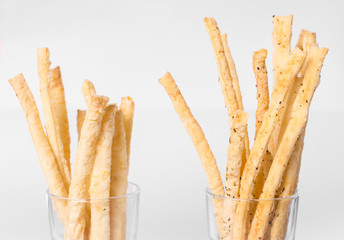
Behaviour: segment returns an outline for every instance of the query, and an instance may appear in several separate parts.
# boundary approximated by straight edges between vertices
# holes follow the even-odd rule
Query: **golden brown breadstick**
[[[275,88],[278,84],[280,76],[280,72],[283,70],[284,66],[290,57],[291,48],[290,44],[292,33],[292,29],[293,15],[287,16],[273,16],[273,34],[272,32],[273,39],[273,65],[274,81],[273,88]]]
[[[111,169],[112,155],[112,146],[115,128],[115,121],[114,116],[117,106],[113,104],[107,106],[102,122],[102,125],[97,144],[95,158],[91,178],[89,191],[91,200],[91,230],[90,239],[93,240],[99,239],[106,240],[110,240],[110,204],[109,200],[110,194]]]
[[[227,34],[225,33],[221,35],[226,59],[228,64],[232,80],[233,89],[234,89],[238,105],[238,109],[242,110],[242,112],[244,108],[243,107],[242,98],[238,77],[236,70],[235,64],[230,51],[227,39]]]
[[[245,199],[249,199],[253,189],[254,183],[256,179],[263,156],[267,149],[267,146],[278,118],[280,107],[285,100],[287,92],[295,77],[298,73],[301,67],[305,57],[305,55],[300,49],[296,48],[286,66],[280,77],[281,81],[279,81],[277,86],[272,94],[270,106],[263,119],[262,125],[259,131],[251,151],[250,157],[245,166],[245,169],[243,173],[240,189],[240,198]],[[237,205],[234,229],[234,239],[242,239],[243,234],[245,234],[244,229],[247,210],[247,202],[243,201]]]
[[[195,147],[198,154],[200,158],[207,177],[208,183],[209,188],[212,193],[219,196],[224,196],[224,190],[222,182],[220,173],[216,163],[216,160],[211,150],[203,132],[200,126],[194,118],[181,93],[170,73],[167,72],[160,80],[159,78],[159,83],[164,87],[172,102],[175,110],[179,116]],[[215,213],[217,218],[217,222],[220,236],[221,236],[222,226],[222,217],[220,213],[222,208],[221,203],[223,201],[214,201],[215,207]]]
[[[244,112],[238,109],[234,116],[233,125],[231,130],[230,143],[228,147],[227,154],[226,182],[225,185],[225,196],[229,198],[238,198],[239,190],[240,177],[242,157],[244,146],[245,130],[247,129],[248,113]],[[227,199],[224,201],[223,214],[224,228],[223,235],[221,239],[230,239],[231,232],[232,228],[232,222],[234,217],[235,211],[235,205],[231,199]]]
[[[253,70],[256,78],[257,96],[256,124],[255,139],[257,135],[262,124],[263,118],[265,113],[268,109],[269,105],[269,99],[268,78],[266,66],[265,62],[267,55],[267,49],[261,49],[253,53]],[[272,157],[271,153],[267,150],[264,154],[261,163],[257,177],[253,187],[252,193],[249,199],[255,199],[259,198],[262,189],[266,178],[268,174],[272,161]],[[248,217],[246,221],[246,228],[248,232],[253,218],[256,207],[256,202],[251,202],[248,207]]]
[[[84,110],[79,110],[78,108],[77,113],[77,125],[78,141],[80,138],[82,128],[86,115],[86,111]]]
[[[61,139],[63,144],[64,156],[67,162],[70,171],[70,141],[69,127],[67,109],[66,105],[64,88],[61,75],[60,67],[59,66],[53,69],[49,69],[49,79],[51,94],[53,102],[53,107],[56,117],[60,132]]]
[[[113,197],[126,195],[128,182],[127,178],[128,174],[128,166],[126,144],[126,134],[124,126],[123,115],[121,110],[117,110],[115,113],[115,134],[113,139],[112,150],[111,182],[110,189],[110,196]],[[126,240],[126,198],[112,198],[110,204],[110,217],[111,239],[114,240]]]
[[[257,101],[256,120],[256,124],[255,139],[257,135],[263,120],[264,115],[267,110],[269,106],[269,99],[268,78],[267,71],[266,67],[265,62],[267,55],[267,50],[265,49],[261,49],[253,53],[253,69],[255,76],[256,80],[257,92]]]
[[[290,44],[292,33],[292,28],[293,16],[292,15],[288,16],[273,16],[273,31],[272,35],[273,39],[273,66],[274,80],[273,89],[276,87],[279,80],[280,74],[283,71],[285,63],[287,62],[290,57],[290,51],[291,47]],[[284,116],[286,102],[281,106],[281,110],[279,114],[278,124],[276,125],[268,147],[269,151],[272,154],[273,158],[276,152],[279,142],[280,131],[281,121],[283,120]]]
[[[222,41],[221,34],[216,22],[213,18],[207,17],[204,19],[207,31],[210,36],[214,51],[216,60],[217,61],[218,69],[220,76],[220,83],[221,87],[225,100],[225,106],[228,112],[230,123],[232,120],[232,118],[236,110],[238,110],[238,104],[235,91],[234,91],[232,78],[228,63],[226,59],[224,47]]]
[[[120,108],[122,112],[123,116],[123,121],[126,137],[126,141],[127,157],[128,163],[129,165],[130,152],[131,140],[133,121],[134,113],[134,109],[135,105],[133,100],[132,98],[128,96],[129,97],[123,97],[121,100]]]
[[[243,111],[244,110],[242,101],[242,97],[240,88],[237,74],[233,58],[232,57],[228,44],[227,38],[227,34],[223,34],[221,35],[226,59],[229,67],[232,80],[232,84],[235,94],[237,102],[238,109]],[[241,174],[242,174],[246,161],[249,157],[249,141],[247,129],[246,129],[244,141],[244,147],[242,161],[241,167],[242,165]]]
[[[29,129],[45,178],[49,188],[50,193],[55,194],[53,195],[64,197],[68,197],[68,193],[66,189],[58,167],[53,153],[48,140],[44,132],[37,107],[33,96],[22,74],[20,74],[15,77],[9,80],[9,82],[13,88],[16,94],[25,114]],[[65,225],[67,216],[66,201],[55,201],[54,203],[59,217],[62,223]]]
[[[109,99],[107,97],[94,95],[96,96],[91,96],[91,100],[82,129],[80,138],[76,154],[74,171],[69,194],[69,198],[74,199],[83,199],[89,197],[88,189],[89,189],[91,173],[95,155],[95,148],[101,128],[101,123],[107,103]],[[85,218],[85,203],[76,201],[70,201],[68,205],[69,214],[68,225],[65,235],[65,240],[74,240],[83,239],[86,221]]]
[[[87,105],[88,106],[89,106],[91,97],[92,96],[96,94],[96,91],[94,86],[92,82],[86,79],[86,81],[85,79],[82,85],[82,93],[84,97],[85,101]]]
[[[305,130],[304,128],[295,145],[294,149],[291,155],[289,162],[282,180],[281,186],[279,188],[277,198],[283,198],[295,194],[296,192],[298,181],[301,162],[301,158],[303,147],[303,142],[305,134]],[[270,240],[284,240],[286,235],[286,231],[288,226],[289,210],[290,203],[291,199],[286,199],[279,202],[275,210],[274,214],[275,216],[272,223],[271,233]]]
[[[231,130],[230,143],[228,147],[227,154],[226,182],[225,187],[225,196],[230,197],[237,198],[239,192],[238,190],[240,178],[240,171],[241,167],[242,153],[244,148],[244,144],[245,130],[247,126],[248,117],[248,113],[244,112],[238,109],[234,115],[233,126]]]
[[[49,142],[55,156],[57,164],[63,180],[65,184],[65,188],[69,190],[70,181],[71,177],[70,173],[70,169],[66,160],[64,156],[63,144],[61,139],[60,132],[53,106],[49,83],[49,66],[50,68],[49,52],[48,48],[39,48],[37,51],[37,57],[38,73],[40,81],[40,90],[45,120],[45,126]]]
[[[260,197],[260,199],[269,199],[274,198],[276,194],[292,151],[295,144],[307,122],[309,107],[315,90],[319,84],[320,74],[323,62],[328,51],[328,48],[319,48],[315,46],[312,46],[308,55],[305,63],[307,66],[304,78],[303,84],[300,88],[292,108],[292,115],[287,128],[280,144],[273,162],[267,179],[264,185],[263,192]],[[257,209],[252,224],[248,239],[253,240],[263,238],[266,230],[269,216],[274,201],[263,201],[258,203]]]
[[[296,47],[301,48],[299,49],[304,50],[305,44],[308,43],[315,43],[316,41],[316,33],[314,32],[310,32],[306,30],[302,29],[297,43]]]

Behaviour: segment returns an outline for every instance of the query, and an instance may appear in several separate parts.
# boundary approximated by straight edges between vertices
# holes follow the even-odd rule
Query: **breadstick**
[[[95,240],[99,239],[106,240],[110,240],[110,204],[108,199],[110,196],[111,165],[112,146],[115,127],[115,123],[114,114],[116,109],[116,105],[110,105],[106,108],[102,123],[101,130],[98,139],[91,178],[89,191],[91,200],[91,230],[90,239]]]
[[[253,69],[255,76],[256,80],[257,92],[257,101],[256,120],[256,124],[255,139],[257,135],[263,120],[264,115],[267,110],[269,106],[269,98],[268,79],[266,67],[265,62],[267,55],[267,50],[265,49],[261,49],[253,53]]]
[[[91,100],[82,129],[80,138],[76,154],[75,165],[70,189],[69,198],[74,199],[83,199],[89,197],[88,189],[89,189],[91,173],[95,155],[95,148],[101,128],[101,123],[105,110],[108,99],[107,97],[94,95],[96,96],[91,96]],[[85,203],[76,201],[70,201],[68,206],[69,214],[67,231],[65,233],[65,240],[74,240],[83,239],[86,221],[85,218]]]
[[[296,48],[287,64],[285,69],[281,74],[280,79],[281,79],[272,94],[270,106],[264,116],[262,124],[252,148],[250,156],[245,166],[245,169],[243,173],[240,189],[240,198],[248,200],[252,192],[253,188],[263,156],[267,149],[267,146],[278,118],[280,107],[284,101],[289,88],[300,69],[305,58],[305,54],[300,49]],[[247,202],[243,201],[237,205],[234,229],[234,239],[242,239],[244,233],[245,219],[247,207]]]
[[[280,72],[283,70],[284,66],[290,57],[291,48],[290,44],[292,33],[292,29],[293,15],[287,16],[273,16],[273,31],[272,35],[273,45],[273,67],[274,81],[273,90],[278,84],[280,76]]]
[[[86,116],[86,111],[84,110],[79,110],[78,108],[77,113],[77,124],[78,140],[79,142],[82,129],[83,124]],[[85,240],[89,240],[90,236],[90,224],[91,208],[90,203],[89,201],[86,205],[86,215],[85,236]]]
[[[266,67],[265,62],[267,55],[267,49],[261,49],[253,53],[253,69],[255,76],[256,80],[257,92],[257,101],[256,120],[256,124],[255,139],[262,124],[262,123],[265,112],[269,109],[269,98],[268,79]],[[263,174],[260,174],[258,178],[257,183],[264,183],[271,165],[272,161],[271,155],[268,150],[264,155],[261,165],[261,171],[263,171]],[[256,195],[261,192],[257,189],[257,193],[252,195]],[[258,179],[263,177],[265,179]]]
[[[49,79],[51,94],[53,102],[53,106],[57,121],[63,146],[64,156],[67,162],[70,171],[70,145],[71,139],[70,141],[69,127],[67,109],[66,105],[64,88],[62,80],[61,75],[60,67],[59,66],[53,69],[49,69]]]
[[[127,182],[128,168],[126,142],[126,138],[123,118],[123,114],[121,110],[117,110],[115,114],[115,133],[113,141],[112,152],[112,158],[111,181],[111,197],[120,196],[125,195],[127,190]],[[118,240],[124,240],[126,235],[126,199],[122,198],[117,198],[111,199],[110,222],[111,226],[111,239]]]
[[[172,102],[175,110],[179,116],[195,147],[198,154],[200,158],[207,177],[208,183],[209,188],[212,193],[219,196],[224,196],[224,190],[222,182],[220,173],[216,163],[216,160],[211,150],[203,132],[200,126],[196,120],[193,116],[171,74],[167,72],[163,78],[159,79],[159,83],[164,87]],[[222,230],[222,217],[220,214],[222,207],[222,201],[214,201],[214,206],[220,237]]]
[[[242,101],[242,97],[240,88],[237,74],[233,58],[232,57],[228,44],[227,38],[227,34],[223,34],[221,35],[226,59],[229,67],[232,80],[232,84],[235,94],[237,102],[238,108],[238,109],[243,111],[244,110]],[[240,174],[241,173],[242,174],[246,161],[249,157],[249,140],[248,136],[247,127],[245,131],[244,143],[244,147],[242,161],[241,167],[242,166]]]
[[[280,198],[286,197],[295,194],[297,187],[301,162],[301,158],[303,147],[303,142],[305,134],[304,128],[302,132],[296,143],[288,164],[280,187],[279,188],[277,197]],[[289,212],[290,200],[286,199],[279,202],[277,206],[274,214],[275,216],[272,223],[271,233],[270,240],[284,240],[285,238],[288,225]]]
[[[220,76],[220,83],[221,87],[225,100],[225,106],[228,112],[229,118],[230,123],[235,112],[238,108],[238,104],[235,91],[234,91],[232,78],[228,63],[226,59],[224,47],[222,41],[221,34],[216,22],[215,19],[208,17],[204,19],[207,31],[210,36],[211,41],[213,46]]]
[[[280,132],[278,142],[279,144],[280,142],[290,119],[291,110],[292,106],[297,94],[298,90],[302,84],[302,82],[307,65],[306,61],[302,67],[300,71],[299,76],[301,78],[296,78],[290,90],[289,89],[288,100],[286,103],[286,106],[284,106],[285,110],[284,109],[285,115],[284,117],[283,115],[283,120],[281,121]],[[312,33],[305,30],[302,30],[298,45],[301,44],[302,46],[303,51],[307,54],[308,54],[310,47],[309,43],[310,44],[316,44],[316,37],[315,33]],[[300,40],[302,37],[302,41]]]
[[[239,110],[234,114],[233,127],[231,130],[230,143],[228,147],[227,154],[226,182],[225,187],[225,196],[228,198],[238,198],[239,190],[240,176],[242,157],[244,146],[244,141],[248,118],[248,113]],[[235,205],[231,199],[226,199],[224,202],[223,214],[224,228],[223,235],[221,239],[230,239],[231,235],[232,223],[234,217],[235,211]]]
[[[132,131],[134,112],[134,102],[132,98],[130,97],[124,97],[121,99],[121,103],[120,108],[122,112],[123,116],[123,121],[126,137],[126,144],[127,154],[128,166],[129,164],[130,153],[131,139]]]
[[[84,110],[79,110],[78,108],[77,113],[77,125],[78,139],[79,141],[80,137],[82,128],[86,115],[86,111]]]
[[[34,97],[25,80],[23,75],[20,74],[9,80],[9,82],[13,88],[24,111],[29,129],[45,178],[49,188],[50,193],[55,194],[53,195],[64,197],[68,197],[68,193],[66,189],[53,153],[48,140],[44,132],[37,107],[35,102]],[[67,212],[66,205],[67,201],[58,201],[60,200],[54,202],[55,207],[59,217],[62,223],[66,225]]]
[[[71,178],[70,173],[70,169],[64,155],[63,145],[57,120],[54,110],[50,89],[49,82],[49,69],[50,65],[49,56],[49,52],[48,48],[39,48],[37,52],[37,57],[38,73],[40,81],[40,90],[45,120],[45,126],[47,134],[48,139],[53,152],[66,189],[69,189],[70,181]]]
[[[306,61],[307,67],[304,78],[303,84],[300,89],[293,105],[291,118],[287,128],[280,144],[273,162],[267,179],[266,180],[260,199],[270,199],[275,197],[288,161],[294,146],[302,131],[305,126],[308,116],[309,107],[314,93],[319,83],[320,75],[320,71],[325,57],[328,51],[328,48],[319,48],[315,46],[312,46]],[[260,201],[258,204],[255,216],[254,217],[248,239],[253,240],[265,237],[264,236],[272,206],[273,201]]]
[[[113,197],[126,195],[128,182],[127,178],[128,174],[128,167],[126,143],[126,135],[123,118],[123,114],[121,110],[117,110],[115,113],[115,134],[113,139],[112,150],[111,182],[110,189],[110,196]],[[122,240],[126,239],[126,198],[112,198],[110,205],[110,215],[111,237],[112,240]]]
[[[82,85],[82,93],[83,95],[87,106],[89,106],[91,97],[92,96],[96,94],[96,91],[94,86],[92,82],[86,79],[86,81],[85,79]]]
[[[301,48],[299,49],[304,50],[305,44],[308,43],[315,43],[316,41],[316,33],[314,32],[310,32],[306,30],[302,29],[297,43],[296,47]]]
[[[241,93],[238,77],[236,70],[235,64],[230,51],[227,39],[227,34],[225,33],[221,35],[225,56],[228,64],[232,80],[233,89],[234,89],[238,105],[238,109],[243,110],[242,96]]]

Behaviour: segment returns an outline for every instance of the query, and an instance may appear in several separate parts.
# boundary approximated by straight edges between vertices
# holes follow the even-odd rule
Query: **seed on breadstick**
[[[235,111],[239,109],[235,91],[234,91],[232,78],[228,63],[226,59],[224,47],[222,41],[220,30],[217,26],[217,22],[212,18],[207,17],[203,20],[205,21],[206,28],[211,40],[217,63],[220,76],[220,83],[222,91],[225,101],[225,106],[228,112],[229,117],[229,121],[231,121]]]
[[[222,182],[220,173],[216,163],[216,160],[211,150],[203,132],[200,126],[192,114],[183,97],[171,74],[167,72],[159,81],[159,82],[165,89],[173,104],[174,108],[182,122],[192,141],[200,158],[207,177],[208,183],[209,188],[212,193],[219,196],[224,196],[224,190]],[[222,227],[222,216],[220,215],[222,207],[222,201],[214,201],[215,206],[215,210],[219,232],[221,235]]]
[[[35,102],[34,97],[22,74],[20,74],[9,80],[9,82],[13,88],[24,111],[31,136],[37,153],[42,170],[49,188],[50,193],[59,196],[64,197],[68,197],[68,192],[66,188],[57,164],[55,160],[55,156],[51,148],[47,137],[44,132],[37,107]],[[66,220],[68,216],[67,211],[66,201],[61,201],[53,201],[58,215],[62,223],[66,226]]]
[[[232,222],[234,218],[235,212],[235,205],[233,201],[227,198],[238,198],[239,190],[240,176],[242,160],[242,156],[244,148],[244,141],[246,129],[247,129],[248,113],[239,110],[234,114],[233,126],[231,130],[230,143],[228,147],[227,154],[226,182],[225,185],[225,196],[227,197],[224,201],[223,214],[224,228],[223,235],[221,239],[230,239],[231,235],[232,226]]]
[[[245,169],[243,173],[240,189],[240,198],[245,199],[249,199],[253,189],[254,183],[256,179],[262,159],[265,153],[274,128],[278,118],[280,107],[284,101],[289,88],[300,69],[305,58],[305,54],[300,49],[296,48],[286,66],[280,77],[281,80],[273,91],[271,98],[270,106],[264,116],[262,124],[252,148],[250,156],[245,166]],[[244,233],[245,219],[247,211],[247,202],[242,201],[237,205],[234,229],[234,239],[242,239]]]
[[[80,138],[82,128],[86,115],[86,111],[84,110],[79,110],[78,108],[77,113],[77,125],[78,141]]]
[[[282,180],[281,186],[279,188],[277,198],[283,198],[292,195],[296,193],[298,183],[300,167],[301,163],[301,158],[303,147],[303,142],[305,134],[304,128],[302,132],[296,143],[293,151],[290,158],[289,162]],[[275,210],[274,215],[275,216],[272,222],[270,237],[271,240],[284,240],[286,236],[288,224],[290,206],[291,200],[286,199],[279,202]]]
[[[113,140],[112,149],[112,158],[111,175],[110,196],[113,197],[126,195],[127,191],[128,181],[128,169],[126,135],[125,129],[124,125],[123,114],[121,110],[117,110],[115,113],[115,132]],[[111,237],[112,240],[126,240],[126,198],[112,198],[110,204],[110,215]]]
[[[273,16],[273,31],[272,35],[273,45],[273,71],[274,79],[273,90],[277,86],[280,79],[280,73],[284,67],[290,57],[291,47],[290,43],[292,34],[292,29],[293,15],[287,16]]]
[[[91,96],[91,100],[82,129],[80,138],[76,153],[75,164],[69,195],[69,199],[82,199],[89,198],[89,194],[88,191],[90,183],[91,171],[93,166],[96,146],[101,128],[101,122],[109,99],[104,96]],[[83,239],[86,222],[85,215],[85,202],[70,201],[68,205],[69,214],[67,231],[65,233],[65,239],[70,240]]]
[[[115,127],[115,121],[114,116],[117,106],[113,104],[107,106],[102,122],[101,130],[97,141],[95,157],[90,183],[89,194],[90,192],[90,199],[94,199],[91,203],[91,220],[90,239],[95,239],[110,240],[110,203],[108,198],[110,197],[111,164],[112,160],[112,146]]]
[[[53,102],[53,106],[56,117],[60,132],[61,139],[63,144],[64,156],[67,162],[70,171],[70,143],[71,141],[69,131],[69,127],[67,109],[66,105],[64,88],[61,75],[60,67],[59,66],[49,70],[49,79],[51,94]]]
[[[92,82],[86,79],[86,81],[85,79],[82,85],[82,93],[83,95],[87,106],[89,106],[91,97],[92,96],[96,94],[96,91],[94,86]]]
[[[66,189],[69,189],[71,177],[70,173],[70,169],[66,159],[65,160],[63,146],[57,119],[55,114],[54,109],[50,88],[49,81],[49,70],[50,64],[49,56],[50,54],[48,48],[39,48],[37,51],[37,59],[38,73],[40,81],[40,90],[45,120],[45,126],[47,135],[49,142],[54,154]]]
[[[133,100],[132,98],[128,96],[129,97],[123,97],[121,100],[120,108],[122,112],[123,116],[123,122],[125,130],[126,136],[126,142],[127,156],[128,164],[129,166],[130,151],[131,141],[132,129],[133,125],[134,109],[135,105]]]
[[[327,48],[319,48],[313,45],[311,48],[306,61],[307,66],[304,78],[303,84],[300,88],[292,108],[292,115],[282,139],[273,162],[267,179],[264,185],[263,192],[260,197],[260,199],[270,199],[275,197],[286,167],[290,158],[293,148],[303,129],[304,128],[308,118],[309,107],[314,93],[319,83],[322,65],[328,50]],[[263,238],[266,230],[269,216],[270,215],[273,203],[272,201],[260,201],[258,204],[255,216],[254,217],[248,239],[253,240]]]

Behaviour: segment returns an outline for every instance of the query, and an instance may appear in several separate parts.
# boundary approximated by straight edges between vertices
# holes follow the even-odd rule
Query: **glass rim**
[[[50,192],[49,187],[46,191],[47,196],[54,199],[68,200],[71,201],[87,202],[96,201],[102,201],[121,198],[126,198],[131,197],[137,195],[139,195],[140,191],[140,187],[135,183],[131,182],[128,182],[128,186],[130,185],[135,187],[134,191],[131,192],[124,195],[117,196],[104,198],[73,198],[63,197],[55,195]]]
[[[287,199],[295,199],[299,197],[300,193],[298,190],[292,195],[284,197],[279,198],[261,199],[245,199],[235,198],[223,196],[221,196],[211,193],[210,189],[207,186],[206,190],[206,194],[209,196],[216,198],[225,199],[229,199],[235,201],[249,201],[253,202],[264,201],[279,201]]]

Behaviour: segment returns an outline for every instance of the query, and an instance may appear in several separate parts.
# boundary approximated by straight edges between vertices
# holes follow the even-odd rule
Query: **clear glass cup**
[[[208,227],[209,239],[214,240],[247,240],[251,227],[252,222],[258,206],[269,206],[267,211],[266,217],[261,219],[267,219],[267,221],[263,220],[264,224],[260,226],[267,226],[260,229],[266,229],[260,233],[256,239],[267,240],[294,240],[296,227],[298,207],[299,197],[299,193],[286,197],[263,200],[253,199],[248,200],[236,199],[228,197],[224,197],[212,194],[207,187],[206,192],[206,200]],[[236,217],[236,207],[239,206],[247,206],[247,212],[246,216]],[[242,233],[235,236],[231,235],[236,231]],[[221,228],[219,228],[217,223],[222,224]],[[221,239],[219,233],[221,230]],[[242,219],[236,221],[238,218]]]
[[[123,225],[123,230],[119,230],[120,234],[124,234],[126,238],[118,237],[127,240],[136,240],[137,238],[138,215],[139,207],[139,197],[140,191],[139,186],[133,183],[128,183],[127,193],[126,195],[107,198],[105,199],[88,199],[74,200],[53,195],[48,190],[47,193],[48,213],[51,237],[52,240],[64,240],[64,228],[62,223],[59,216],[63,215],[61,210],[55,210],[58,209],[62,209],[66,206],[71,202],[78,204],[84,205],[87,212],[91,212],[92,207],[101,207],[108,206],[109,211],[111,212],[111,209],[116,209],[116,216],[120,216],[116,220],[116,226]],[[85,233],[85,239],[89,238],[86,236],[90,234]],[[110,226],[114,225],[111,222]],[[119,229],[121,228],[117,228],[116,231]],[[86,223],[87,227],[89,225]],[[112,231],[113,229],[109,230]]]

